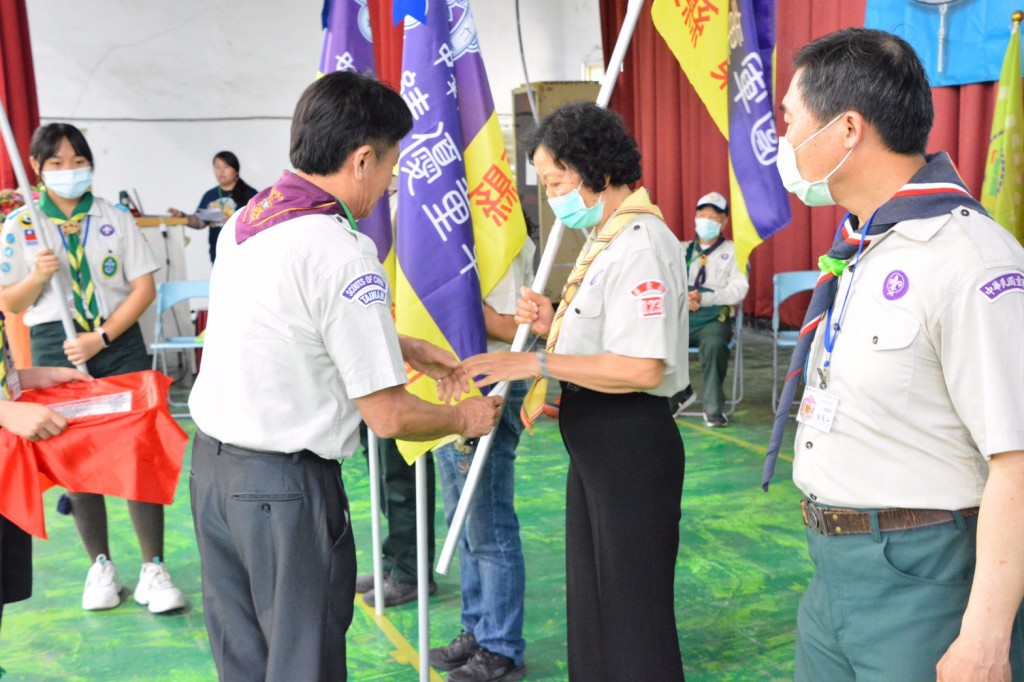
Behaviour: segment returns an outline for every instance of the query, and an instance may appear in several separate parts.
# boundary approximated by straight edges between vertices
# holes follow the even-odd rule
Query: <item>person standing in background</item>
[[[200,200],[196,213],[187,215],[175,207],[167,210],[174,217],[186,217],[188,221],[187,225],[195,230],[209,226],[209,251],[211,264],[216,261],[217,240],[224,224],[237,210],[246,205],[251,198],[257,194],[256,190],[240,178],[240,163],[236,155],[229,151],[220,151],[213,157],[213,169],[218,185],[207,191]]]

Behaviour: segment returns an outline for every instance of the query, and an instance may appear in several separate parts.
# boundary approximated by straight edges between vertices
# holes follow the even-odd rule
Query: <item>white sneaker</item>
[[[118,579],[116,567],[104,554],[99,554],[88,572],[82,599],[82,609],[87,610],[103,610],[117,607],[121,602],[121,594],[122,586]]]
[[[134,592],[134,600],[141,605],[147,605],[150,612],[156,614],[183,608],[187,604],[181,591],[175,587],[164,564],[157,558],[152,562],[147,562],[142,565],[138,584]]]

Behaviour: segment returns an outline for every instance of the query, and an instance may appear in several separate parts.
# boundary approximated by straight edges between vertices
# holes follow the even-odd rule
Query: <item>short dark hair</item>
[[[219,152],[213,157],[213,161],[220,160],[227,165],[232,168],[238,173],[240,172],[240,163],[237,157],[233,152],[224,150]]]
[[[848,28],[822,37],[803,47],[797,55],[794,66],[801,71],[799,87],[804,106],[820,121],[827,122],[847,110],[857,111],[876,129],[885,145],[893,152],[903,154],[921,154],[925,152],[934,117],[934,111],[930,86],[924,69],[918,56],[910,45],[898,36],[874,29]]]
[[[295,109],[291,128],[290,161],[296,169],[314,175],[329,175],[338,171],[346,160],[356,149],[365,144],[370,144],[379,157],[392,148],[413,128],[412,114],[402,98],[391,88],[373,79],[348,72],[332,72],[315,81],[303,92]]]
[[[38,163],[41,167],[45,161],[56,154],[62,139],[67,139],[76,155],[84,157],[89,161],[90,166],[94,166],[93,156],[89,145],[83,133],[76,126],[66,123],[51,123],[36,129],[32,136],[30,143],[30,157]]]
[[[576,102],[562,106],[544,118],[528,142],[528,156],[531,160],[537,148],[542,146],[551,153],[557,165],[570,167],[579,173],[585,186],[594,191],[602,191],[607,187],[606,176],[612,186],[627,185],[638,180],[642,174],[640,162],[641,156],[634,139],[629,134],[621,117],[616,113],[588,102]]]

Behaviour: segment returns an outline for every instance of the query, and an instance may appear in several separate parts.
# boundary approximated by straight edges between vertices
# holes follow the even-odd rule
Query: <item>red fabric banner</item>
[[[130,392],[132,409],[127,412],[71,418],[67,429],[57,437],[34,443],[0,429],[0,513],[31,535],[46,539],[42,494],[56,484],[74,492],[95,493],[148,503],[171,504],[177,487],[188,437],[171,416],[167,404],[170,378],[155,371],[144,371],[85,382],[76,382],[47,389],[25,391],[19,400],[51,405]]]

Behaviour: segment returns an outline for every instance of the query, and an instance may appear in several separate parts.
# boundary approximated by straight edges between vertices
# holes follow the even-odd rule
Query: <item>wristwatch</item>
[[[111,346],[111,341],[109,337],[105,331],[102,327],[96,327],[94,331],[100,334],[102,340],[105,348]]]

